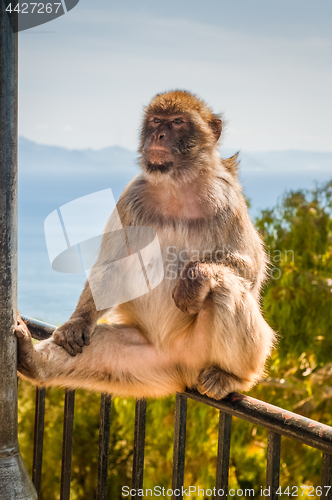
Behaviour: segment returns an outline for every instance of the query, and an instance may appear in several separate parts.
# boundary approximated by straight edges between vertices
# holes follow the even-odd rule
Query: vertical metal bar
[[[227,494],[228,490],[229,464],[230,449],[231,437],[231,432],[232,416],[220,410],[219,423],[218,446],[217,464],[216,479],[216,500],[224,499]]]
[[[321,478],[322,494],[320,498],[323,498],[327,500],[332,500],[332,455],[325,453],[323,453],[322,458],[322,474]]]
[[[36,491],[26,469],[19,451],[17,428],[17,340],[14,333],[17,313],[17,107],[18,55],[17,12],[7,13],[5,7],[5,2],[1,0],[0,5],[0,382],[0,498],[8,500],[17,499],[37,499]]]
[[[146,415],[146,399],[141,399],[136,401],[135,416],[135,422],[134,445],[133,465],[132,480],[132,488],[136,490],[143,488],[144,455],[145,437]]]
[[[270,431],[268,433],[267,461],[266,485],[270,492],[270,496],[265,497],[271,500],[278,500],[281,496],[276,494],[276,492],[279,486],[280,462],[281,435]]]
[[[181,499],[183,498],[182,492],[182,488],[184,480],[185,451],[186,435],[187,405],[187,398],[180,394],[176,394],[175,409],[174,436],[173,461],[172,486],[173,493],[172,500]]]
[[[111,417],[111,395],[105,394],[101,394],[100,417],[99,444],[98,467],[98,472],[97,493],[96,500],[107,500],[107,490],[108,468],[109,448]]]
[[[35,419],[34,436],[33,464],[32,476],[32,480],[34,484],[37,491],[38,497],[40,497],[41,491],[41,484],[42,464],[43,450],[44,428],[45,404],[46,388],[37,388],[36,391]]]
[[[75,391],[67,389],[65,391],[64,425],[63,430],[62,464],[61,471],[61,479],[60,500],[70,500],[70,489],[71,471],[72,449],[73,426],[74,414]]]

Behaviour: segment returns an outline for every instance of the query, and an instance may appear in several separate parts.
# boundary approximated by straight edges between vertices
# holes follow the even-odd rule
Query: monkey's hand
[[[211,290],[211,280],[212,274],[207,263],[199,261],[190,261],[185,264],[177,283],[173,291],[172,296],[177,307],[183,312],[191,314],[197,314],[202,308],[207,297]]]
[[[90,335],[92,330],[92,326],[85,318],[80,317],[70,319],[60,327],[55,330],[53,334],[53,338],[55,343],[60,346],[64,348],[70,355],[75,356],[79,353],[83,353],[82,352],[83,347],[90,344]]]
[[[31,335],[26,325],[20,316],[18,311],[17,318],[17,325],[15,329],[15,333],[18,340],[18,351],[17,370],[23,375],[27,378],[32,381],[38,381],[40,373],[38,362],[34,346],[32,340]]]

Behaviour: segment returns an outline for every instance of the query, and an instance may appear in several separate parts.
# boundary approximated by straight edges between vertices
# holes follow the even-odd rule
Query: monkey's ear
[[[213,133],[215,137],[216,141],[218,141],[220,137],[222,129],[222,120],[218,118],[217,118],[210,122],[210,123]]]
[[[237,180],[238,180],[238,170],[239,162],[238,157],[239,153],[237,153],[231,157],[227,159],[223,159],[223,164],[229,173]]]

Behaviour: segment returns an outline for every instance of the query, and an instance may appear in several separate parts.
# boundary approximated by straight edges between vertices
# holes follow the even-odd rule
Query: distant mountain
[[[21,196],[28,202],[36,198],[48,205],[55,203],[54,208],[65,202],[106,187],[111,187],[116,198],[120,195],[124,187],[134,175],[139,172],[137,165],[137,154],[127,149],[115,146],[96,151],[91,149],[79,150],[69,150],[61,147],[41,145],[20,137],[19,142],[19,168],[21,185],[23,189]],[[252,204],[252,214],[256,214],[258,209],[264,208],[274,205],[278,197],[286,190],[313,187],[315,181],[321,182],[332,178],[332,153],[289,150],[290,151],[260,152],[240,152],[240,176],[245,192]],[[236,151],[226,150],[221,150],[222,157],[229,157]]]
[[[92,149],[76,150],[70,150],[65,148],[38,144],[22,137],[19,137],[19,157],[21,173],[26,174],[53,174],[70,175],[79,173],[92,176],[97,170],[100,174],[104,169],[123,170],[132,170],[135,166],[136,153],[118,146],[109,147],[97,151]]]
[[[251,202],[251,215],[257,215],[259,210],[274,206],[279,198],[286,192],[284,191],[303,189],[310,189],[314,187],[316,183],[321,183],[332,179],[332,153],[289,150],[288,151],[254,152],[240,152],[240,177],[245,192]]]

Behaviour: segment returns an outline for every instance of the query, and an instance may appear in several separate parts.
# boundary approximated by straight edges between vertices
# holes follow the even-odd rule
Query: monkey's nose
[[[160,133],[158,136],[158,140],[162,140],[165,136],[165,133]]]

